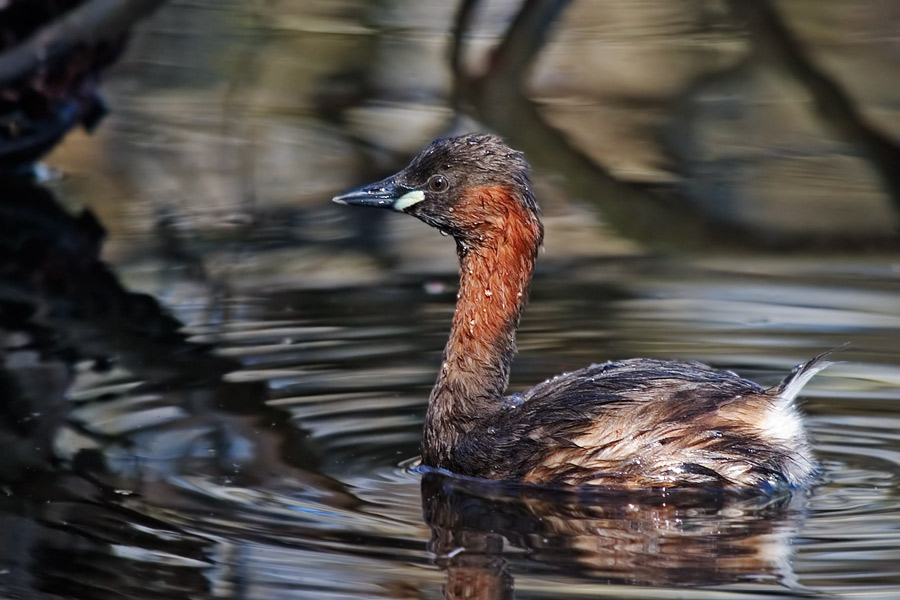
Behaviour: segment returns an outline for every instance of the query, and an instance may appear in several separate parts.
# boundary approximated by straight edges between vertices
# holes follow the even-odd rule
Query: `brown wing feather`
[[[550,379],[525,392],[522,402],[512,402],[490,418],[490,436],[473,430],[472,440],[484,435],[491,445],[476,449],[483,464],[481,470],[484,476],[520,479],[535,483],[598,484],[645,486],[801,484],[813,475],[812,458],[801,427],[791,439],[768,440],[766,426],[792,382],[822,368],[824,355],[805,364],[781,385],[769,391],[732,373],[717,370],[698,362],[637,359],[604,363]]]

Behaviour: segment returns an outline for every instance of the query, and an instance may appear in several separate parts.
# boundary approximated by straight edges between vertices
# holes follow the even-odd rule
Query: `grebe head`
[[[509,148],[499,137],[488,134],[468,134],[458,137],[437,139],[430,144],[401,171],[381,181],[363,186],[337,196],[333,200],[342,204],[383,207],[413,215],[430,225],[463,240],[506,225],[506,217],[511,210],[538,224],[538,210],[531,188],[529,176],[530,169],[522,154]]]

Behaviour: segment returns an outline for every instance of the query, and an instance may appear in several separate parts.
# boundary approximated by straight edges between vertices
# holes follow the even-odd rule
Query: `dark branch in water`
[[[782,19],[769,0],[732,0],[731,5],[736,14],[745,19],[756,51],[770,62],[776,62],[802,84],[812,98],[818,113],[840,139],[856,148],[879,174],[896,207],[900,210],[900,147],[891,139],[869,124],[848,92],[813,63],[796,37]]]
[[[462,85],[466,75],[463,69],[462,60],[465,33],[470,27],[474,16],[474,12],[479,0],[461,0],[455,19],[449,55],[449,61],[454,84],[453,87],[451,101],[454,112],[459,112],[461,101],[461,93]]]
[[[681,248],[720,246],[736,247],[754,245],[753,235],[731,225],[713,222],[685,199],[672,197],[675,193],[644,185],[621,181],[570,143],[562,133],[548,124],[535,105],[521,90],[531,63],[543,47],[551,27],[568,1],[560,0],[554,2],[529,1],[524,4],[499,46],[492,52],[488,73],[469,77],[459,72],[456,81],[459,95],[466,98],[483,121],[503,135],[512,145],[524,151],[532,164],[561,166],[565,171],[564,183],[570,195],[581,200],[593,202],[602,212],[605,219],[622,234],[657,247],[673,246]],[[460,47],[464,30],[455,31],[455,48]],[[462,10],[471,11],[473,2],[465,2]],[[468,23],[469,17],[456,19],[458,25]]]
[[[23,43],[0,55],[0,83],[12,82],[25,77],[46,63],[50,62],[76,45],[92,45],[116,40],[138,21],[163,4],[165,0],[90,0],[49,25],[39,30]]]
[[[0,171],[27,172],[33,163],[57,144],[68,131],[80,124],[91,131],[107,112],[99,91],[100,73],[117,59],[125,45],[131,25],[162,4],[164,0],[61,0],[38,3],[31,0],[14,0],[6,3],[0,1]]]
[[[896,240],[866,237],[821,238],[815,235],[773,239],[765,233],[715,218],[673,189],[619,180],[570,143],[563,133],[548,124],[539,110],[523,91],[528,70],[545,43],[550,29],[567,4],[567,0],[525,2],[500,44],[493,52],[486,73],[472,75],[463,72],[461,57],[466,31],[479,0],[464,0],[457,15],[451,52],[456,105],[464,98],[483,122],[506,138],[511,145],[524,151],[534,165],[550,165],[565,172],[564,184],[572,197],[594,203],[602,212],[605,219],[620,233],[655,248],[674,247],[681,249],[734,249],[767,246],[787,249],[806,248],[852,249],[857,248],[896,247]],[[791,71],[812,90],[821,110],[828,112],[833,125],[839,125],[844,137],[863,149],[882,174],[896,200],[900,198],[900,152],[893,143],[864,122],[846,93],[813,68],[766,3],[734,0],[739,8],[759,17],[757,29],[774,39],[759,42],[773,44]]]

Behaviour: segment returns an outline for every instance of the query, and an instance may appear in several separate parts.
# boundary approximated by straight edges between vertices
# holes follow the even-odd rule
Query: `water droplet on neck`
[[[523,394],[517,392],[507,397],[507,408],[516,408],[522,405],[525,401]]]
[[[448,237],[446,236],[450,236],[450,233],[444,230],[439,230],[439,233],[443,236]]]
[[[489,297],[492,296],[493,293],[492,292],[490,289],[486,289],[484,292],[485,296]]]

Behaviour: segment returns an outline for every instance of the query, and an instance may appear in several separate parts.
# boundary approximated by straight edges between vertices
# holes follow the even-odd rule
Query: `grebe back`
[[[552,378],[520,394],[505,396],[520,314],[526,302],[536,255],[544,237],[530,181],[530,169],[522,154],[511,149],[498,137],[485,134],[472,134],[433,141],[398,174],[334,197],[338,203],[388,208],[410,214],[454,237],[460,264],[460,287],[450,335],[427,409],[422,444],[422,463],[468,476],[539,483],[633,487],[707,486],[733,488],[799,487],[811,482],[815,473],[814,459],[795,400],[806,381],[829,364],[825,353],[797,367],[781,384],[767,390],[739,376],[693,361],[634,359],[597,364]]]

